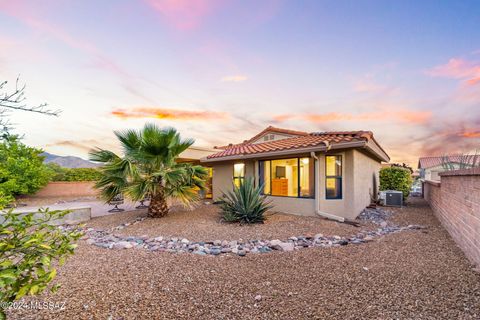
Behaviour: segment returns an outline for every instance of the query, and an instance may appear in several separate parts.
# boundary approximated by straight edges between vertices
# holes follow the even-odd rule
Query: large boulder
[[[279,240],[271,240],[269,245],[272,249],[280,251],[293,251],[295,246],[293,242],[283,242]]]

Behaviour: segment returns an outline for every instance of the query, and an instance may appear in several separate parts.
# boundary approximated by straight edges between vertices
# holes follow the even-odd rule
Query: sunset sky
[[[395,162],[407,162],[415,165],[419,156],[463,152],[480,149],[480,1],[360,1],[200,0],[22,1],[0,0],[0,80],[9,80],[12,86],[18,74],[27,85],[28,104],[48,102],[51,108],[63,110],[58,118],[17,112],[10,115],[17,133],[24,134],[24,142],[60,155],[77,155],[85,158],[91,147],[118,149],[112,130],[125,128],[140,128],[146,121],[175,127],[186,137],[195,138],[198,146],[208,147],[246,140],[268,125],[306,131],[350,130],[371,130]]]

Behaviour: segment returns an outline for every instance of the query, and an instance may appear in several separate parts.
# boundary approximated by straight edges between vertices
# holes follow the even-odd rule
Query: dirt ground
[[[319,217],[305,217],[278,213],[270,215],[264,224],[240,225],[221,222],[218,205],[202,205],[190,211],[178,209],[173,211],[166,217],[159,219],[146,219],[120,231],[119,234],[137,236],[146,235],[150,237],[161,236],[186,238],[192,241],[232,240],[245,239],[243,240],[286,238],[299,235],[313,235],[320,233],[327,235],[338,235],[343,236],[355,234],[363,229],[372,229],[372,225],[368,223],[363,223],[361,228],[335,222]],[[146,211],[126,212],[93,219],[86,225],[90,227],[106,229],[117,226],[124,222],[133,221],[138,217],[146,217]]]
[[[407,207],[397,210],[391,221],[401,225],[414,224],[425,225],[428,229],[406,231],[385,236],[367,244],[325,248],[309,248],[291,252],[276,252],[261,254],[250,254],[244,257],[232,255],[206,256],[152,252],[140,249],[110,250],[88,245],[82,240],[75,255],[61,268],[55,282],[63,284],[57,294],[43,294],[32,301],[65,302],[65,310],[9,310],[10,319],[450,319],[480,319],[480,277],[422,200],[415,200]],[[171,234],[194,239],[207,236],[213,239],[228,236],[228,229],[232,238],[243,236],[281,238],[286,236],[291,225],[289,236],[302,232],[348,234],[356,228],[313,218],[286,218],[278,216],[269,222],[277,227],[267,225],[251,227],[212,226],[215,213],[205,213],[205,225],[189,225],[188,215],[154,221],[147,220],[122,230],[125,234]],[[91,223],[97,227],[115,225],[120,216],[123,223],[139,214],[126,213],[119,216],[102,217]]]

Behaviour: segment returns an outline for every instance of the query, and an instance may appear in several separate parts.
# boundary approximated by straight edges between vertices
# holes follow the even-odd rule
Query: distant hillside
[[[45,157],[44,163],[55,163],[63,167],[68,168],[85,168],[98,167],[99,165],[79,157],[71,156],[59,156],[45,152],[41,155]]]

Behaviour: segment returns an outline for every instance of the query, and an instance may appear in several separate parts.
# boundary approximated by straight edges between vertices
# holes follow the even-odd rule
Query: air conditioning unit
[[[388,190],[384,191],[380,191],[379,194],[379,199],[382,204],[386,206],[394,206],[399,207],[403,206],[403,193],[400,191],[391,190]]]

